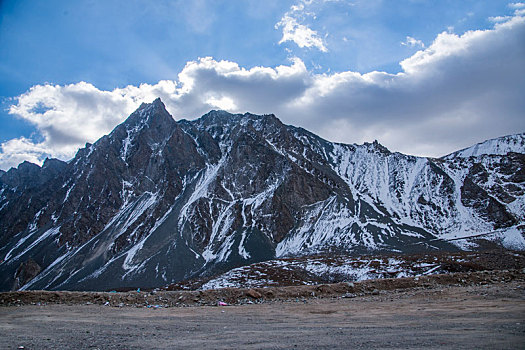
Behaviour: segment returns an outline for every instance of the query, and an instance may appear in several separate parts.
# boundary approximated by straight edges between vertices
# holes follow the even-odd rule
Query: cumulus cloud
[[[520,3],[510,3],[508,6],[513,9],[514,9],[514,16],[525,16],[525,3],[518,2]],[[512,19],[513,16],[491,16],[493,17],[488,17],[489,21],[497,23],[504,22],[508,21],[508,20]]]
[[[53,155],[49,151],[53,152],[44,144],[38,144],[24,137],[10,140],[0,145],[1,152],[0,155],[0,164],[2,169],[6,169],[10,166],[16,166],[24,161],[28,161],[37,164],[41,164],[43,158]],[[58,153],[56,156],[60,156]]]
[[[505,22],[512,18],[512,16],[492,16],[488,18],[489,21],[497,23],[501,22]]]
[[[521,9],[525,8],[525,3],[521,2],[517,2],[515,3],[510,3],[509,6],[510,8],[517,9]]]
[[[412,47],[417,47],[424,48],[425,46],[423,42],[422,41],[409,36],[407,36],[405,41],[400,43],[402,44],[400,45]]]
[[[439,156],[489,138],[525,131],[525,78],[525,45],[525,18],[516,14],[508,20],[494,25],[493,29],[470,31],[460,35],[448,32],[440,33],[431,44],[400,63],[402,71],[396,74],[375,71],[365,74],[350,71],[328,74],[316,74],[309,71],[300,59],[295,58],[288,64],[276,67],[259,67],[245,68],[232,61],[218,61],[209,57],[188,62],[179,74],[177,81],[162,81],[154,85],[129,86],[111,91],[103,91],[85,82],[63,86],[38,85],[19,97],[17,103],[11,107],[11,113],[27,120],[35,126],[42,138],[38,141],[20,138],[1,144],[0,165],[3,169],[15,165],[23,159],[41,162],[46,155],[67,159],[86,141],[92,142],[119,123],[143,101],[148,102],[160,96],[175,119],[194,119],[212,109],[223,108],[233,112],[274,113],[286,123],[304,127],[330,140],[350,143],[377,140],[393,150],[416,155]]]
[[[328,52],[324,42],[317,32],[308,27],[307,25],[300,23],[300,19],[306,16],[316,17],[314,13],[305,12],[305,7],[313,2],[312,0],[309,1],[303,0],[296,5],[292,5],[290,9],[275,26],[275,30],[281,28],[283,34],[279,44],[281,44],[289,41],[293,42],[302,48],[316,48],[323,52]]]
[[[322,39],[319,37],[317,32],[311,29],[305,25],[298,23],[297,19],[288,15],[285,15],[280,22],[276,24],[276,28],[282,27],[283,34],[282,38],[279,42],[279,44],[289,41],[295,42],[301,48],[305,47],[309,48],[314,47],[318,49],[323,52],[327,52],[328,51]]]

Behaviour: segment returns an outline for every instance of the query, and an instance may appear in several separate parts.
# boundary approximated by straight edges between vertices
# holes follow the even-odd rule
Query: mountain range
[[[136,287],[156,287],[196,277],[209,276],[237,267],[281,257],[321,254],[362,254],[388,252],[410,253],[445,250],[449,251],[482,249],[486,245],[525,250],[525,133],[490,140],[440,158],[417,157],[390,151],[376,141],[360,145],[329,142],[304,129],[284,124],[273,115],[233,114],[223,111],[212,111],[196,120],[174,120],[159,98],[150,104],[143,104],[109,134],[79,150],[70,162],[47,158],[41,166],[27,162],[0,174],[0,289],[101,290]]]

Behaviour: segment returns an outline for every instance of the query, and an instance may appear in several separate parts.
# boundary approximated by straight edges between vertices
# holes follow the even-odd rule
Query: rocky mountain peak
[[[163,108],[165,109],[164,103],[162,101],[160,97],[158,97],[150,103],[142,102],[140,106],[138,107],[137,111],[143,110],[146,109],[153,107],[154,108]]]
[[[2,178],[2,182],[3,182],[11,187],[24,186],[30,186],[37,178],[41,168],[37,165],[27,161],[23,161],[25,162],[20,163],[17,168],[12,168],[8,170]]]
[[[370,151],[375,152],[382,153],[386,155],[392,154],[391,153],[389,149],[381,144],[376,140],[375,140],[371,143],[366,142],[362,145],[367,149]]]
[[[175,122],[163,103],[159,97],[151,103],[142,103],[140,107],[127,118],[121,125],[124,125],[128,129],[141,129],[145,127],[165,127],[172,128],[175,126]]]
[[[42,168],[45,169],[62,169],[67,163],[61,160],[54,158],[46,158],[43,163]]]

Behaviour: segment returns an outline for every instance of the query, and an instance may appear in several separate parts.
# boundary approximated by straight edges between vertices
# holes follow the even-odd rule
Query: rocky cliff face
[[[391,152],[379,144],[350,145],[330,143],[303,129],[285,125],[272,115],[234,115],[221,111],[213,111],[194,121],[174,121],[159,99],[150,104],[144,104],[123,123],[92,145],[88,144],[71,161],[47,160],[42,167],[26,162],[0,176],[0,288],[101,290],[121,287],[158,286],[255,262],[291,255],[303,255],[334,251],[342,251],[357,254],[373,251],[413,251],[475,249],[472,235],[513,248],[525,248],[523,229],[525,206],[525,134],[488,141],[474,150],[466,149],[440,159],[420,158]]]

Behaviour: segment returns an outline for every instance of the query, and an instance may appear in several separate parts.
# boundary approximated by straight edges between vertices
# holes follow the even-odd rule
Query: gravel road
[[[441,285],[395,290],[382,290],[375,293],[348,298],[338,297],[302,299],[290,302],[268,301],[261,304],[226,306],[201,306],[162,308],[117,307],[98,305],[62,305],[58,304],[6,306],[0,308],[0,348],[7,349],[138,349],[398,349],[525,349],[525,285],[522,277],[512,281],[470,286]]]

